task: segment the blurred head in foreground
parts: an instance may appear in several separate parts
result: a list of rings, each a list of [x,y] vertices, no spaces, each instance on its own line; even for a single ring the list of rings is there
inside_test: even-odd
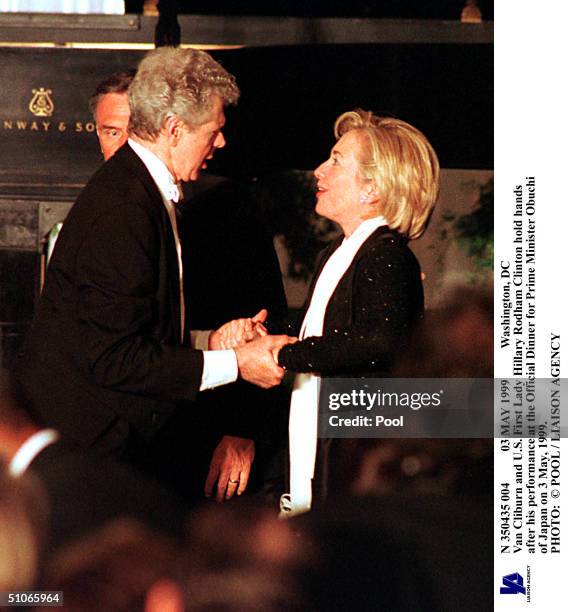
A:
[[[180,551],[173,543],[145,526],[131,519],[117,519],[89,536],[77,540],[58,552],[51,561],[45,574],[43,588],[64,592],[65,610],[72,612],[135,612],[145,610],[145,598],[153,584],[165,590],[175,579]],[[162,608],[162,611],[182,612],[183,608],[178,596],[178,607]]]
[[[7,474],[4,466],[0,461],[0,591],[8,591],[34,589],[38,573],[47,516],[47,509],[45,497],[39,483],[29,477],[14,479]]]

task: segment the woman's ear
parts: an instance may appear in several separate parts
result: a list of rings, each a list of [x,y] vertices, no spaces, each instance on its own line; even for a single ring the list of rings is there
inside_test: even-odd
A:
[[[379,201],[379,195],[377,191],[373,187],[369,186],[369,187],[364,189],[360,197],[360,202],[365,205],[368,204],[377,204]]]

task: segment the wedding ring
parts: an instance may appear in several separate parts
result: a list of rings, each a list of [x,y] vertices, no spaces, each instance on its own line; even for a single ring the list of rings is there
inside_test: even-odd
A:
[[[231,484],[239,484],[240,481],[238,480],[229,479],[228,482]]]

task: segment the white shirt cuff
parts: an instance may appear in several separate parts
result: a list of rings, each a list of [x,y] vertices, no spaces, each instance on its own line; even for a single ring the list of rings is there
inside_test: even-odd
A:
[[[236,355],[234,350],[221,350],[211,351],[205,350],[203,353],[204,361],[202,379],[200,389],[202,391],[236,381],[238,376],[238,367]]]
[[[192,347],[198,350],[207,351],[209,348],[209,337],[213,330],[190,330],[190,341]]]

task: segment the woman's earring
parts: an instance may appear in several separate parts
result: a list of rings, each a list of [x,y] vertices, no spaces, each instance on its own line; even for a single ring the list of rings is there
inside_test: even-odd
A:
[[[361,195],[360,198],[360,202],[363,204],[365,204],[369,202],[370,200],[370,196],[366,195]]]

